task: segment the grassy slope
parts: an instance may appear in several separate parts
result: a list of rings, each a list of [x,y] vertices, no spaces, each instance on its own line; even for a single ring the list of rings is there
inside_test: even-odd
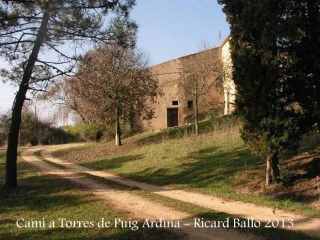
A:
[[[264,161],[252,154],[240,138],[238,131],[238,123],[232,118],[224,123],[219,122],[214,124],[214,128],[203,122],[202,128],[205,133],[197,137],[187,134],[191,127],[180,129],[174,129],[154,134],[147,133],[129,139],[120,150],[113,147],[110,143],[91,145],[75,151],[71,149],[55,152],[56,156],[75,162],[94,169],[110,171],[136,179],[162,185],[173,185],[223,197],[255,203],[303,213],[312,216],[320,216],[320,210],[312,208],[306,205],[291,199],[279,199],[269,196],[246,194],[234,189],[243,187],[240,182],[248,182],[248,179],[252,179],[257,175],[263,176],[264,166]],[[263,186],[263,181],[255,183]]]
[[[133,194],[149,199],[152,201],[157,202],[163,205],[180,211],[189,213],[195,218],[203,218],[207,220],[215,221],[219,220],[224,221],[228,218],[232,219],[238,217],[221,212],[209,209],[192,204],[173,199],[150,192],[145,191],[138,188],[125,186],[99,177],[93,176],[89,174],[83,174],[87,177],[95,181],[107,184],[117,189],[128,191]],[[299,240],[303,239],[306,240],[311,240],[316,239],[295,231],[291,231],[285,228],[266,228],[264,227],[266,223],[264,221],[259,228],[237,228],[234,230],[252,234],[261,237],[266,240],[284,240],[282,239]],[[232,228],[232,224],[231,222],[230,228]]]
[[[69,182],[52,177],[39,174],[37,169],[22,161],[19,161],[19,187],[14,189],[7,189],[0,186],[0,239],[156,239],[159,234],[163,235],[169,239],[177,239],[172,233],[152,229],[146,230],[132,231],[127,229],[115,228],[104,229],[100,228],[48,228],[17,228],[15,224],[16,220],[20,218],[27,220],[42,220],[44,217],[47,222],[52,220],[58,223],[58,218],[66,218],[72,220],[80,220],[99,221],[102,217],[108,220],[112,220],[116,218],[128,219],[127,214],[119,211],[114,210],[104,202],[98,200],[90,194],[80,190],[75,190]],[[3,185],[2,181],[4,177],[4,164],[5,154],[4,150],[0,150],[0,184]]]

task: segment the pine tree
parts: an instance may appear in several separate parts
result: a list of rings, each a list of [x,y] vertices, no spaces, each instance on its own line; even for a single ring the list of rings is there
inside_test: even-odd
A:
[[[43,90],[47,85],[49,81],[60,75],[70,74],[76,64],[77,57],[69,54],[59,46],[73,46],[75,50],[83,46],[83,44],[94,41],[107,43],[112,42],[117,42],[121,44],[128,44],[127,32],[134,31],[136,27],[128,18],[128,13],[134,4],[134,0],[59,0],[55,1],[43,0],[24,1],[20,0],[11,1],[7,0],[0,2],[0,54],[14,67],[9,71],[4,69],[2,72],[6,79],[18,82],[19,86],[12,110],[12,118],[9,132],[6,165],[6,176],[5,185],[12,187],[17,186],[17,152],[19,131],[21,122],[21,113],[24,102],[26,100],[28,91],[32,91]],[[115,19],[108,28],[106,27],[105,18],[110,12],[114,15]],[[56,56],[54,58],[43,55],[44,51]]]
[[[243,0],[220,0],[219,3],[224,4],[224,11],[231,26],[231,38],[232,57],[234,68],[234,79],[238,92],[236,104],[237,112],[243,117],[244,123],[242,131],[242,137],[251,146],[253,150],[266,159],[267,164],[266,173],[266,185],[279,180],[279,157],[288,151],[293,152],[297,149],[298,140],[303,134],[319,123],[319,72],[320,66],[319,62],[320,30],[319,0],[304,0],[300,1],[276,0],[265,1]]]

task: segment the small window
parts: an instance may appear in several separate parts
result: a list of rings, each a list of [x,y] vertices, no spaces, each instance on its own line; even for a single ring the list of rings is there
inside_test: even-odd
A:
[[[172,101],[172,105],[178,105],[178,101]]]
[[[191,109],[193,108],[193,100],[188,100],[188,108]]]

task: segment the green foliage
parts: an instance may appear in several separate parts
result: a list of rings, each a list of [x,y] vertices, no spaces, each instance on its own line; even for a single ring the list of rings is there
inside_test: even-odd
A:
[[[123,131],[119,125],[125,123],[133,127],[134,123],[136,119],[153,113],[149,103],[154,103],[160,92],[157,80],[152,76],[150,71],[147,67],[148,62],[145,54],[133,48],[124,48],[123,46],[112,44],[114,45],[102,45],[97,49],[88,53],[81,63],[79,67],[77,78],[72,79],[70,82],[71,89],[70,93],[77,103],[77,110],[86,123],[97,126],[107,126],[114,129],[119,137]]]
[[[19,86],[12,110],[12,118],[8,138],[6,186],[17,187],[17,163],[17,150],[23,105],[28,91],[32,91],[33,94],[46,88],[50,82],[59,76],[72,74],[79,57],[75,50],[73,54],[60,48],[66,46],[76,49],[82,48],[85,43],[123,43],[130,46],[135,44],[132,34],[136,31],[136,26],[129,18],[129,12],[135,4],[135,0],[113,0],[55,1],[0,1],[0,56],[9,63],[10,70],[1,70],[1,74],[5,81],[14,81]],[[114,21],[105,24],[110,11],[115,17]],[[40,53],[48,53],[43,55]]]
[[[46,121],[38,119],[34,113],[28,111],[23,113],[22,120],[20,135],[20,145],[25,145],[29,144],[33,145],[44,144],[46,145],[51,144],[62,144],[78,140],[75,136],[68,133],[62,129],[54,127],[51,122]]]
[[[72,135],[77,136],[77,138],[81,141],[99,141],[102,137],[106,138],[108,135],[108,131],[105,126],[90,124],[82,123],[78,123],[72,126],[64,127],[65,130]]]
[[[0,146],[2,146],[6,143],[7,137],[10,121],[10,119],[9,114],[3,114],[1,115],[0,116]]]
[[[285,0],[259,1],[248,1],[220,0],[219,2],[224,5],[224,11],[231,26],[231,36],[232,58],[234,66],[234,79],[238,92],[236,104],[237,111],[243,118],[244,125],[242,131],[242,138],[250,144],[253,150],[265,158],[274,159],[273,172],[277,171],[278,155],[284,152],[294,152],[297,148],[297,143],[301,135],[310,130],[314,125],[319,123],[319,87],[319,78],[320,66],[319,61],[320,47],[320,33],[315,27],[320,25],[319,0],[313,1],[289,1]]]
[[[70,142],[79,141],[77,135],[70,133],[61,128],[54,127],[51,122],[38,119],[34,113],[29,111],[25,111],[22,116],[21,131],[20,129],[19,144],[22,145],[26,145],[30,144],[33,146],[40,144],[61,144]],[[5,143],[7,140],[10,122],[8,115],[2,115],[0,118],[0,145]]]
[[[280,173],[279,179],[280,181],[283,185],[286,185],[292,182],[292,181],[294,177],[294,173],[291,171],[285,166],[281,166],[279,167]]]
[[[192,130],[192,126],[172,128],[156,133],[143,133],[124,140],[126,144],[121,149],[117,148],[110,143],[89,144],[79,147],[61,150],[53,153],[55,157],[61,158],[69,162],[73,162],[97,170],[112,172],[140,181],[161,185],[170,185],[180,188],[189,189],[226,198],[259,204],[302,213],[312,216],[320,216],[320,211],[298,201],[298,198],[279,198],[275,195],[265,194],[259,194],[263,184],[259,174],[263,172],[264,160],[252,154],[239,135],[240,120],[233,115],[217,119],[213,124],[209,121],[200,123],[199,129],[202,134],[196,137]],[[187,128],[189,134],[184,134]],[[283,173],[284,181],[287,176]],[[244,180],[242,184],[239,180]],[[303,196],[303,191],[299,191]],[[300,200],[305,198],[301,196]]]

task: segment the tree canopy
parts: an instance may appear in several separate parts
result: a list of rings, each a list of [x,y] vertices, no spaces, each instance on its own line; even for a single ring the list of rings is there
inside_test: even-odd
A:
[[[96,124],[105,124],[109,126],[115,127],[116,145],[121,145],[121,141],[120,137],[121,133],[120,121],[124,123],[126,122],[133,125],[135,120],[140,116],[151,117],[153,112],[150,107],[150,103],[154,102],[159,93],[158,82],[152,77],[147,64],[148,62],[146,56],[140,51],[130,48],[125,48],[119,45],[104,45],[94,51],[89,52],[80,64],[78,73],[76,78],[70,80],[70,92],[77,103],[78,111],[86,122],[90,122]]]
[[[187,57],[181,59],[182,63],[182,71],[180,85],[181,88],[188,96],[193,98],[195,103],[194,106],[195,132],[197,135],[199,132],[198,122],[199,110],[199,105],[202,100],[203,103],[203,97],[209,94],[214,91],[222,92],[223,88],[223,69],[221,60],[218,55],[217,51],[215,49],[211,49],[205,48],[204,50],[194,55]]]
[[[128,17],[129,12],[135,4],[135,0],[76,0],[59,0],[55,1],[43,0],[33,0],[29,1],[13,0],[0,1],[0,55],[7,60],[12,67],[10,70],[2,70],[2,75],[7,80],[15,81],[19,86],[13,106],[11,124],[9,132],[6,167],[6,185],[12,187],[17,186],[16,166],[17,150],[22,108],[28,91],[36,91],[44,89],[49,81],[60,75],[70,74],[76,65],[77,54],[69,54],[62,46],[74,47],[75,53],[86,43],[91,42],[116,43],[129,46],[134,44],[131,32],[136,30],[136,26]],[[110,14],[114,17],[110,24],[107,24],[106,19]]]
[[[290,1],[286,0],[256,1],[238,0],[218,0],[224,5],[223,9],[231,26],[231,37],[232,58],[234,66],[234,79],[238,92],[236,104],[237,112],[244,117],[244,125],[242,131],[242,137],[251,145],[252,149],[267,160],[266,185],[270,184],[272,180],[277,181],[279,176],[279,158],[283,153],[295,150],[300,136],[319,123],[319,82],[320,33],[319,29],[320,21],[319,9],[320,1],[315,0]]]

